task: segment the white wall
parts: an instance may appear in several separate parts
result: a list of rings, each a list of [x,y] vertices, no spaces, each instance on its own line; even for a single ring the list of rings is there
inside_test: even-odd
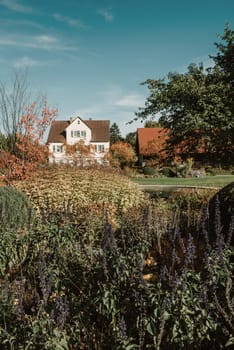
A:
[[[104,153],[105,153],[109,152],[110,144],[109,142],[91,142],[91,143],[94,147],[95,149],[95,146],[102,145],[104,146]],[[97,152],[95,153],[99,153],[101,152]]]
[[[91,131],[87,126],[80,118],[76,118],[66,129],[66,140],[67,144],[73,145],[74,144],[83,139],[85,144],[89,144],[91,139]],[[79,132],[85,131],[86,133],[86,137],[72,137],[71,135],[71,131],[81,131]]]
[[[65,156],[65,148],[63,144],[61,143],[50,143],[49,146],[49,162],[51,163],[56,162],[60,162]],[[60,152],[59,153],[57,148],[62,148],[62,151]],[[55,147],[55,152],[54,150]]]
[[[94,157],[99,163],[101,160],[105,155],[105,154],[109,152],[110,144],[109,142],[90,142],[91,140],[92,134],[91,136],[91,131],[87,126],[80,118],[76,118],[66,129],[66,142],[67,144],[72,145],[80,141],[81,140],[83,140],[86,145],[90,144],[94,146],[95,150],[95,146],[102,145],[104,146],[104,152],[100,152],[96,151],[94,153]],[[50,143],[49,146],[49,153],[50,151],[49,161],[50,163],[57,162],[55,163],[61,162],[65,162],[69,161],[69,157],[67,155],[66,157],[65,149],[65,145],[62,145],[62,143]],[[85,130],[86,134],[86,137],[74,137],[74,132],[76,132],[76,131],[80,131],[80,133]],[[56,150],[57,146],[62,146],[62,152],[57,152]],[[73,131],[73,138],[71,135],[71,131]],[[54,153],[54,149],[55,147],[55,151]]]

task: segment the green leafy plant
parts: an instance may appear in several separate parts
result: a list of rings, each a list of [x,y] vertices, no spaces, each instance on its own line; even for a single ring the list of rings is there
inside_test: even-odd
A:
[[[8,227],[13,228],[17,230],[21,230],[25,227],[27,227],[32,223],[34,216],[33,210],[30,201],[25,194],[18,190],[12,187],[7,186],[5,187],[0,187],[0,213],[1,229]]]
[[[147,166],[146,165],[143,169],[144,176],[145,175],[154,176],[156,173],[155,168]]]
[[[123,211],[116,228],[112,224],[107,210],[103,221],[98,215],[93,215],[82,222],[54,222],[46,217],[29,228],[27,233],[20,235],[15,230],[10,228],[2,232],[0,254],[0,342],[4,350],[13,349],[30,349],[115,350],[126,349],[139,350],[158,349],[162,350],[187,349],[195,350],[224,348],[233,345],[233,248],[224,242],[222,235],[216,235],[216,242],[211,242],[208,237],[206,216],[202,217],[197,236],[180,229],[180,222],[175,221],[167,203],[157,199],[142,206],[129,208],[127,212]],[[219,210],[215,219],[218,224]]]

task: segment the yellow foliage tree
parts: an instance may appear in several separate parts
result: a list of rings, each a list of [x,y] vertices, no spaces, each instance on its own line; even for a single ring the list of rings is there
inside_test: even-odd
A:
[[[130,165],[136,161],[136,155],[134,150],[132,146],[128,143],[121,141],[119,141],[111,145],[110,152],[110,163],[111,165],[116,166],[123,167],[127,165]]]

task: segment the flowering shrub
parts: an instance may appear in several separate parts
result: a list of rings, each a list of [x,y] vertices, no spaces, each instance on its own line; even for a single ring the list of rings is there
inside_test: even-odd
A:
[[[23,235],[18,233],[15,229],[0,229],[0,343],[3,349],[109,350],[188,349],[194,350],[231,348],[234,344],[233,281],[233,247],[229,245],[233,231],[233,222],[230,223],[229,236],[226,241],[219,230],[220,210],[216,211],[215,221],[218,225],[214,231],[215,242],[210,242],[207,224],[207,210],[203,213],[197,234],[193,236],[188,232],[181,233],[178,221],[160,221],[166,212],[165,203],[160,203],[160,209],[155,201],[135,210],[134,206],[126,211],[122,211],[115,229],[108,219],[108,212],[105,222],[89,212],[88,219],[83,223],[70,222],[58,225],[45,216],[43,221],[39,221],[33,226],[28,226]],[[91,180],[91,174],[101,174],[96,171],[87,173],[82,170],[80,182],[85,174]],[[52,173],[44,173],[45,184],[51,180]],[[71,171],[69,179],[77,184],[75,174]],[[108,179],[115,179],[115,174],[106,174]]]
[[[36,226],[24,235],[19,236],[15,231],[1,232],[0,263],[0,342],[4,349],[71,349],[76,350],[143,349],[219,349],[233,345],[233,261],[233,248],[224,245],[220,239],[214,248],[210,246],[204,225],[202,233],[204,245],[200,254],[193,236],[182,237],[177,229],[163,237],[166,243],[154,260],[151,256],[146,259],[156,233],[150,226],[150,213],[146,208],[142,214],[131,218],[127,214],[122,216],[120,226],[116,231],[107,220],[100,233],[94,223],[85,229],[79,225],[61,225],[49,224]]]
[[[117,224],[118,218],[122,213],[127,211],[132,208],[136,208],[142,205],[145,201],[145,195],[138,187],[125,177],[113,172],[107,172],[99,170],[88,170],[73,168],[61,168],[40,173],[25,181],[15,182],[15,186],[27,194],[30,198],[36,211],[45,215],[52,214],[56,215],[63,221],[66,215],[69,219],[75,222],[87,221],[87,212],[90,215],[98,215],[103,218],[107,211],[113,224]]]

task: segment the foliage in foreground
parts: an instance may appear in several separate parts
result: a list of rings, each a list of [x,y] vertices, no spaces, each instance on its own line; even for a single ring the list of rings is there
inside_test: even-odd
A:
[[[15,186],[29,196],[36,211],[44,216],[56,216],[62,220],[67,216],[76,223],[87,221],[91,215],[99,216],[103,220],[103,212],[108,211],[112,224],[116,225],[119,217],[130,208],[139,207],[145,200],[145,194],[139,189],[137,185],[132,183],[127,177],[119,175],[117,171],[87,170],[68,167],[69,168],[58,168],[40,172],[35,176],[25,181],[16,182]]]
[[[211,247],[208,236],[205,216],[201,222],[200,236],[198,242],[191,234],[181,235],[178,227],[165,222],[165,235],[161,237],[161,227],[157,226],[160,211],[154,211],[151,206],[141,211],[129,211],[121,217],[120,225],[115,231],[107,218],[102,228],[96,217],[92,216],[86,225],[41,223],[20,235],[12,230],[2,230],[0,246],[0,342],[3,349],[34,349],[69,350],[150,349],[221,349],[234,343],[233,317],[233,248],[226,244],[230,237],[225,238],[216,231],[216,243]],[[232,226],[228,234],[232,235]]]
[[[31,203],[30,202],[26,195],[14,188],[10,187],[0,187],[0,220],[2,229],[6,228],[10,228],[18,231],[22,230],[26,226],[30,226],[34,219],[34,215]]]

